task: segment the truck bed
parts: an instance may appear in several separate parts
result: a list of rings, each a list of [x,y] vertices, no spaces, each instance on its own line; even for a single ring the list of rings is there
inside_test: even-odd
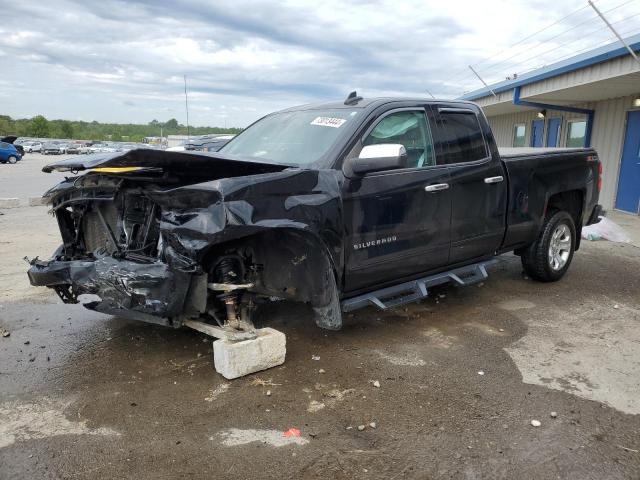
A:
[[[553,196],[564,192],[564,209],[580,216],[575,222],[579,228],[588,221],[597,202],[598,194],[597,184],[599,163],[591,160],[597,160],[597,154],[593,148],[539,148],[521,147],[519,148],[499,148],[499,152],[509,179],[509,192],[506,222],[507,226],[503,246],[507,251],[528,244],[538,234],[545,217],[548,200]]]
[[[498,149],[501,158],[505,159],[510,158],[537,156],[544,154],[558,154],[581,153],[593,150],[590,148],[570,148],[548,147],[499,147]]]

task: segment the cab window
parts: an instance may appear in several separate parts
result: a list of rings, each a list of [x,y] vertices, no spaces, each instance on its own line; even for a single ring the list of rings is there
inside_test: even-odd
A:
[[[435,165],[435,157],[433,151],[433,143],[431,133],[423,111],[400,111],[388,115],[379,122],[363,141],[363,146],[379,144],[400,144],[404,146],[408,156],[406,168],[418,168]]]
[[[486,158],[488,153],[477,116],[471,111],[459,110],[461,111],[448,111],[439,113],[442,125],[443,146],[445,150],[445,163],[450,164],[478,161]]]

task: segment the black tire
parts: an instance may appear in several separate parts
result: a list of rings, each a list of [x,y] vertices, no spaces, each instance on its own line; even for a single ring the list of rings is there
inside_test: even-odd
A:
[[[8,158],[8,163],[13,164],[15,164],[17,161],[17,157],[10,155]]]
[[[574,253],[576,241],[576,230],[573,218],[565,211],[556,210],[548,213],[538,237],[536,241],[524,251],[521,257],[522,265],[525,271],[532,279],[543,282],[553,282],[562,278],[570,266]]]

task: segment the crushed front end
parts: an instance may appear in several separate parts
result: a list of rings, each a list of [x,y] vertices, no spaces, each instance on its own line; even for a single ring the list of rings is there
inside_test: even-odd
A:
[[[44,194],[59,224],[62,244],[49,260],[32,260],[28,274],[32,285],[51,287],[65,303],[77,303],[82,295],[89,294],[98,297],[84,306],[100,312],[178,328],[187,322],[200,321],[237,331],[249,329],[256,304],[278,298],[310,303],[316,313],[316,322],[324,328],[340,328],[341,318],[337,306],[342,262],[342,208],[337,172],[333,170],[294,169],[281,165],[234,158],[220,154],[195,154],[140,149],[124,153],[70,159],[45,166],[44,172],[61,171],[75,174]]]
[[[145,321],[170,325],[185,311],[185,301],[192,282],[201,280],[202,271],[196,263],[181,255],[172,255],[164,248],[160,228],[160,207],[149,199],[140,188],[126,188],[121,178],[95,175],[87,175],[67,180],[47,193],[60,229],[63,242],[49,261],[34,259],[28,272],[31,285],[52,287],[64,303],[78,303],[78,297],[83,294],[99,295],[100,300],[84,304],[89,308],[105,313],[124,316]]]
[[[339,328],[341,321],[339,309],[326,310],[338,300],[339,273],[342,269],[341,204],[338,177],[334,170],[295,169],[282,165],[237,159],[219,154],[194,154],[145,150],[133,150],[127,153],[65,160],[45,167],[43,171],[69,171],[74,175],[44,194],[59,224],[63,243],[48,261],[33,259],[28,274],[32,285],[51,287],[65,303],[77,303],[84,293],[99,297],[84,306],[105,313],[175,327],[197,320],[237,332],[251,328],[251,314],[258,303],[280,298],[310,303],[317,313],[316,322],[325,328]]]

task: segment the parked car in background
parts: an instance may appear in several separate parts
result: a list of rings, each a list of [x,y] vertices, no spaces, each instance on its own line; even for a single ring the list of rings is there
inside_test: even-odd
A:
[[[191,137],[188,139],[181,145],[166,148],[165,151],[173,152],[184,151],[216,152],[219,150],[235,136],[233,135],[223,135],[212,134],[208,135],[204,135]]]
[[[40,142],[26,142],[22,144],[22,145],[26,153],[40,152],[42,149],[42,143]]]
[[[93,151],[91,151],[91,146],[89,145],[80,145],[78,148],[78,154],[89,154]]]
[[[80,145],[75,143],[69,143],[71,144],[67,144],[65,149],[65,153],[70,154],[79,154],[80,152]]]
[[[108,144],[104,143],[98,143],[91,146],[91,153],[112,153],[116,152],[116,149],[112,146]]]
[[[215,135],[205,135],[189,138],[184,145],[184,150],[193,151],[216,152],[232,139],[235,135]]]
[[[128,143],[120,146],[118,151],[126,152],[140,148],[139,146],[135,144]]]
[[[15,146],[11,143],[3,141],[0,141],[0,163],[7,163],[14,164],[18,161],[21,160],[22,156]]]
[[[8,136],[1,138],[0,141],[5,143],[12,144],[17,151],[20,155],[21,157],[24,156],[25,152],[23,146],[15,143],[18,138],[17,136]]]
[[[47,155],[57,155],[65,153],[66,151],[65,145],[58,142],[50,142],[44,144],[42,148],[42,154]]]

